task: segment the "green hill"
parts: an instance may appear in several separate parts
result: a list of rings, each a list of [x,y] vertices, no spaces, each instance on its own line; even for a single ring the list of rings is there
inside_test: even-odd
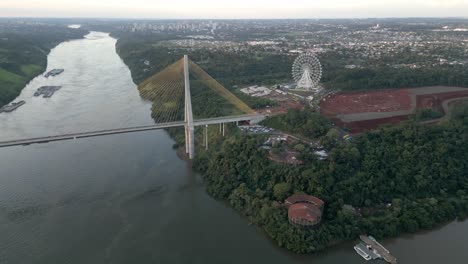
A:
[[[81,38],[86,32],[82,30],[73,30],[61,25],[30,25],[8,24],[0,28],[0,107],[10,102],[17,97],[28,82],[38,75],[45,71],[47,64],[47,56],[52,48],[64,41],[71,39]]]

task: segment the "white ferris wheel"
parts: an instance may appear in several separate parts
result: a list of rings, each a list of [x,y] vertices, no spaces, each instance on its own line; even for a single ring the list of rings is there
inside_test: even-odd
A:
[[[319,82],[322,76],[322,68],[319,60],[314,54],[310,53],[304,53],[299,56],[294,62],[292,69],[292,72],[294,80],[297,84],[297,90],[315,91],[315,92],[319,91]]]

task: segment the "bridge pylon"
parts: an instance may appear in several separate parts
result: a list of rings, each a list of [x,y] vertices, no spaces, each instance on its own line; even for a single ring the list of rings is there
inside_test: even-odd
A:
[[[194,128],[193,116],[191,99],[190,86],[189,62],[188,56],[184,54],[184,59],[183,63],[184,67],[184,74],[185,96],[185,104],[184,108],[185,108],[184,114],[185,130],[186,153],[190,157],[188,158],[193,159],[195,155]]]

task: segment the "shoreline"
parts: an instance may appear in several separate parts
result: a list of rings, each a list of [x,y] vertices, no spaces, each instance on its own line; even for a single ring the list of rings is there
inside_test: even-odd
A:
[[[38,74],[33,75],[29,76],[20,76],[25,78],[23,82],[18,86],[23,87],[15,90],[13,96],[12,94],[12,99],[8,99],[4,105],[0,103],[0,107],[10,104],[16,100],[21,94],[22,92],[31,82],[32,81],[39,76],[44,75],[44,73],[46,73],[48,65],[48,58],[52,50],[56,48],[58,46],[65,42],[82,39],[88,34],[89,34],[89,30],[79,37],[72,37],[64,38],[61,42],[57,43],[52,47],[48,48],[47,53],[44,53],[42,59],[41,57],[42,63],[40,61],[39,64],[32,62],[31,65],[35,65],[41,68],[37,70]],[[14,85],[9,85],[12,86]]]
[[[202,174],[205,185],[205,190],[213,199],[221,201],[228,204],[226,205],[237,213],[246,218],[248,223],[252,224],[265,235],[268,240],[274,242],[275,246],[288,252],[299,256],[310,255],[326,252],[331,249],[347,242],[351,242],[358,238],[358,235],[351,239],[333,239],[326,244],[322,244],[318,247],[310,245],[309,246],[315,249],[305,250],[303,247],[300,251],[290,248],[276,238],[270,233],[275,231],[267,231],[265,224],[260,223],[257,221],[251,219],[258,217],[258,212],[252,214],[246,213],[246,208],[238,209],[230,203],[229,199],[221,197],[216,197],[219,196],[210,192],[210,182],[204,178],[209,176],[204,172],[193,167],[194,163],[190,161],[186,155],[183,147],[178,147],[176,151],[179,158],[185,161],[188,161],[193,170]],[[416,235],[420,232],[433,232],[435,227],[456,221],[458,219],[453,219],[451,220],[446,220],[441,223],[436,223],[428,227],[418,227],[415,232],[398,232],[399,234],[395,236],[391,235],[380,236],[372,234],[380,240],[388,241],[390,239],[395,239],[404,238],[404,236],[408,234],[412,235]],[[132,71],[130,65],[127,64],[116,47],[116,51],[119,56],[129,68],[133,74],[136,70]],[[169,134],[169,135],[174,142],[177,143],[175,135]],[[326,221],[327,227],[328,229],[333,222]],[[132,73],[132,80],[135,82],[135,79]],[[115,46],[117,47],[119,40],[119,38]],[[365,218],[360,218],[359,221],[360,221]],[[288,222],[286,218],[284,222]],[[285,223],[277,223],[279,225]],[[211,186],[211,187],[216,188],[216,186]]]

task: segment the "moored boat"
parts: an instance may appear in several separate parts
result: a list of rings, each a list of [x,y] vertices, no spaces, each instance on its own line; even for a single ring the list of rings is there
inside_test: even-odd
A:
[[[370,260],[372,259],[370,255],[365,252],[360,246],[361,245],[358,245],[354,246],[355,251],[366,260]]]
[[[64,69],[54,69],[45,74],[45,77],[48,78],[50,76],[55,76],[60,74],[64,72]]]
[[[15,102],[14,102],[8,105],[6,105],[0,108],[0,113],[5,112],[11,112],[17,109],[26,103],[26,102],[22,100],[23,101]]]

